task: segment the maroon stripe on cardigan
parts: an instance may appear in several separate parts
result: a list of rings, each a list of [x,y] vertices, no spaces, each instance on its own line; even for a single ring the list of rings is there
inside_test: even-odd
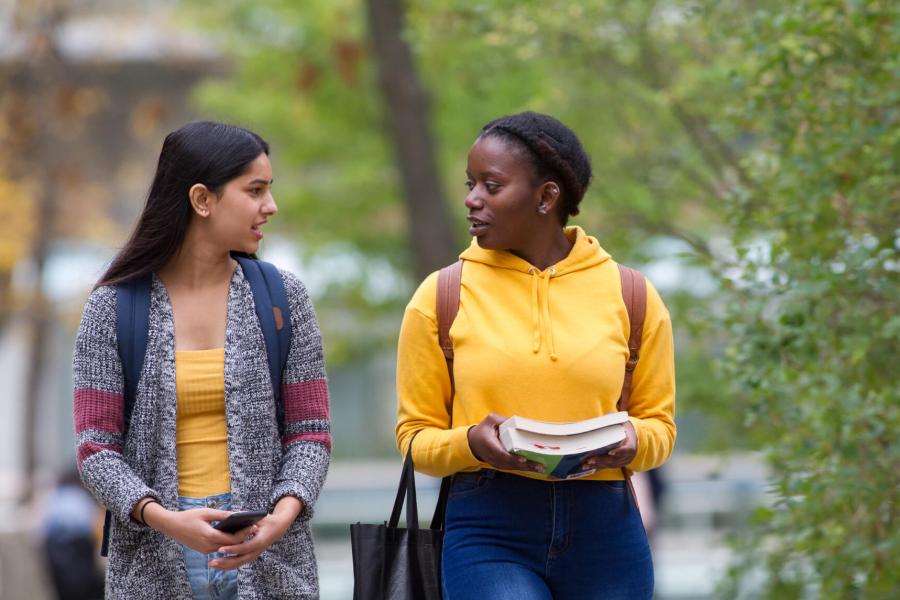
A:
[[[122,449],[120,446],[111,444],[103,444],[92,442],[85,442],[78,446],[76,458],[78,468],[81,469],[81,466],[84,461],[91,456],[101,451],[106,450],[121,454]]]
[[[90,429],[117,433],[121,433],[124,425],[123,408],[123,397],[121,393],[106,392],[87,388],[75,389],[74,396],[74,417],[76,434]]]
[[[328,391],[327,382],[325,378],[282,385],[282,392],[286,422],[292,422],[316,419],[328,420],[329,416]]]
[[[294,443],[301,442],[314,442],[324,444],[329,451],[332,449],[332,439],[330,434],[325,432],[310,432],[306,433],[288,434],[282,438],[282,444],[285,448]]]

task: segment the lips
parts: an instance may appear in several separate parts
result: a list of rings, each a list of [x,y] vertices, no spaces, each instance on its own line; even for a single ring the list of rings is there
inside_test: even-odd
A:
[[[251,227],[251,229],[254,233],[257,239],[257,240],[261,240],[263,238],[263,234],[260,230],[259,228],[267,222],[265,221],[258,223]]]
[[[490,225],[486,222],[481,220],[471,215],[466,218],[471,224],[469,231],[470,235],[477,236],[483,234]]]

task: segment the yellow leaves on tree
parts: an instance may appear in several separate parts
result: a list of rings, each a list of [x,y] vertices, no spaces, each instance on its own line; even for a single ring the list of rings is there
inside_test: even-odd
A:
[[[5,274],[11,272],[18,261],[30,254],[36,227],[36,203],[33,194],[24,186],[0,175],[0,273]]]

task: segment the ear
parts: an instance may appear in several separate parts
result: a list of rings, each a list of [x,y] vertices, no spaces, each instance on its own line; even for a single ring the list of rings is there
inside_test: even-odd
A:
[[[554,214],[557,210],[561,196],[561,189],[558,183],[550,181],[541,184],[539,191],[540,197],[538,207],[538,212],[543,215],[548,214]]]
[[[211,202],[212,194],[204,184],[197,183],[192,186],[189,191],[189,199],[195,213],[201,217],[208,217],[210,213]]]

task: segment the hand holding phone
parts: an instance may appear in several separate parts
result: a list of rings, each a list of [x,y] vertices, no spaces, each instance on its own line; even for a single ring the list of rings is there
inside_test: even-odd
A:
[[[233,513],[225,519],[217,523],[214,528],[220,531],[231,534],[252,525],[269,514],[265,511],[245,511]]]

